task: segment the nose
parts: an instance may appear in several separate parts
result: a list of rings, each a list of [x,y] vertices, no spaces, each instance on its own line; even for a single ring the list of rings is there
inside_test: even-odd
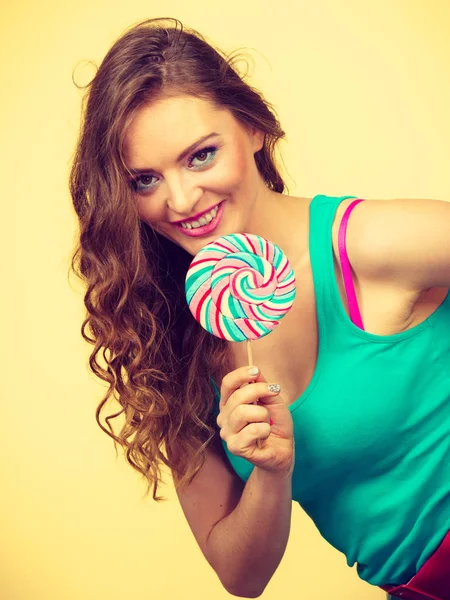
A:
[[[181,218],[189,216],[193,211],[193,209],[202,196],[202,190],[187,181],[183,181],[181,177],[174,176],[169,179],[166,177],[167,191],[168,191],[167,196],[166,203],[169,208]]]

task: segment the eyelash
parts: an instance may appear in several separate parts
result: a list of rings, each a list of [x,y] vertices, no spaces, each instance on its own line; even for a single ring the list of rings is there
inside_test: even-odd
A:
[[[207,160],[200,165],[199,168],[211,163],[214,159],[217,151],[217,147],[212,146],[210,147],[206,147],[199,150],[193,154],[189,158],[189,162],[191,161],[199,155],[205,153],[211,153],[214,155],[208,160]],[[148,175],[143,174],[135,178],[130,181],[132,188],[137,192],[144,192],[153,189],[154,186],[146,185],[139,189],[140,178],[155,178],[155,176],[150,174]]]

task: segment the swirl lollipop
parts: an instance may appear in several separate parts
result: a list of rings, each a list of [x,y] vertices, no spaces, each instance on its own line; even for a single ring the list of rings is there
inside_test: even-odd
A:
[[[294,273],[286,256],[277,245],[257,235],[244,233],[226,235],[208,244],[198,252],[191,263],[187,273],[185,282],[187,303],[195,319],[208,331],[218,337],[231,341],[255,340],[270,333],[292,306],[296,292],[296,285]],[[249,344],[249,364],[252,364]]]

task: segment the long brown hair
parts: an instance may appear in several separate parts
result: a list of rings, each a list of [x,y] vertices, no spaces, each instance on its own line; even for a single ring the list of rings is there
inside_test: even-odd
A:
[[[190,481],[204,462],[204,451],[215,433],[211,377],[219,386],[223,376],[231,370],[228,354],[228,343],[209,334],[193,318],[185,301],[184,280],[192,256],[139,219],[132,189],[127,181],[122,149],[126,128],[137,109],[163,94],[188,94],[207,99],[229,110],[242,123],[265,132],[264,146],[255,155],[256,165],[267,186],[277,192],[284,193],[285,185],[275,163],[276,143],[285,135],[271,105],[239,75],[232,58],[212,46],[196,31],[185,28],[177,19],[149,19],[132,26],[113,45],[100,65],[85,94],[81,127],[70,176],[70,191],[79,223],[79,233],[70,268],[87,285],[84,300],[87,313],[81,327],[82,337],[94,346],[88,362],[94,374],[110,385],[96,412],[97,425],[106,433],[125,450],[127,460],[147,481],[147,496],[152,485],[154,500],[164,499],[156,495],[163,463],[171,469],[175,485],[181,487]],[[104,418],[109,430],[100,421],[101,411],[112,396],[122,409]],[[122,427],[117,436],[109,421],[122,415]]]

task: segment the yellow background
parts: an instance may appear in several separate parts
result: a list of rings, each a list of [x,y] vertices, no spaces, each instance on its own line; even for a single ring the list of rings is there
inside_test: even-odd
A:
[[[331,0],[194,2],[185,0],[108,2],[103,0],[3,2],[1,18],[1,204],[2,310],[3,324],[1,395],[0,596],[3,600],[98,600],[130,598],[218,600],[229,597],[202,556],[177,503],[170,481],[163,492],[170,500],[161,504],[142,499],[144,487],[138,475],[120,458],[116,460],[112,443],[95,423],[94,411],[105,390],[87,370],[89,349],[79,334],[83,314],[82,289],[66,278],[76,227],[66,181],[78,129],[81,94],[72,84],[72,70],[81,59],[100,61],[114,40],[132,23],[147,17],[175,16],[227,51],[242,47],[253,48],[254,64],[252,80],[275,105],[288,138],[282,146],[290,194],[311,197],[318,193],[376,198],[423,198],[450,199],[450,7],[447,0]],[[347,567],[344,557],[324,541],[298,506],[294,506],[291,536],[284,559],[262,598],[269,600],[371,600],[385,598],[382,591],[359,580],[355,570]]]

